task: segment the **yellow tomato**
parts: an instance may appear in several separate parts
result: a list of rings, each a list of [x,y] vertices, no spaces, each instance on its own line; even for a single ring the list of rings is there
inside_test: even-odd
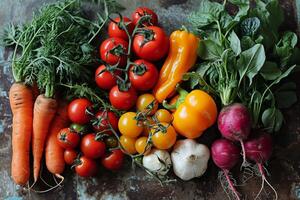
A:
[[[158,120],[158,121],[163,122],[169,123],[172,122],[173,118],[172,114],[167,110],[165,109],[160,109],[156,111],[155,115]]]
[[[151,130],[152,136],[152,141],[154,146],[159,149],[168,149],[172,147],[175,144],[177,135],[175,130],[172,125],[167,124],[169,123],[162,122],[161,125],[166,128],[165,133],[163,130],[159,130],[156,132],[155,132],[157,128],[158,127],[156,127]]]
[[[136,103],[136,107],[138,111],[145,112],[149,112],[149,115],[153,115],[156,111],[158,108],[158,103],[155,99],[155,97],[151,94],[143,94],[139,96]],[[147,111],[148,110],[150,111]]]
[[[148,137],[141,137],[137,139],[135,143],[135,147],[136,151],[140,154],[144,154],[146,155],[151,149],[151,144],[149,143],[147,144]]]
[[[125,151],[130,154],[135,154],[137,152],[135,146],[136,139],[134,138],[129,137],[124,135],[123,134],[120,138],[120,143]]]
[[[138,137],[142,132],[143,130],[143,125],[137,122],[139,121],[135,120],[136,114],[135,112],[126,112],[128,113],[124,113],[120,118],[118,122],[118,127],[121,134],[127,136],[134,138]]]

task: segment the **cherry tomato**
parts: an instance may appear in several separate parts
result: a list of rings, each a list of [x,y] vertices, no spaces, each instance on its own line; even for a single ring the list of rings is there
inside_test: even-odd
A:
[[[137,94],[134,88],[132,87],[129,88],[128,91],[120,91],[118,87],[119,86],[114,86],[110,91],[109,95],[109,99],[112,106],[117,109],[122,110],[128,110],[132,108],[135,104],[137,99]]]
[[[123,164],[124,158],[124,153],[119,149],[114,149],[116,150],[111,150],[113,151],[109,154],[108,154],[103,158],[102,159],[102,164],[106,169],[113,170],[117,170],[121,168]]]
[[[98,132],[106,130],[110,128],[109,123],[116,132],[118,129],[118,121],[119,119],[115,113],[111,111],[100,111],[96,113],[95,118],[97,119],[93,120],[93,129]],[[111,130],[110,132],[109,130],[102,133],[111,134],[109,135],[113,134]]]
[[[143,131],[143,127],[141,123],[140,125],[136,119],[135,121],[136,113],[132,112],[126,112],[128,113],[124,113],[120,118],[118,124],[119,130],[121,134],[130,137],[135,138],[139,136],[142,132]]]
[[[101,46],[100,47],[100,55],[102,60],[111,65],[115,65],[115,64],[119,63],[120,66],[124,66],[126,63],[127,55],[126,57],[128,46],[128,42],[120,38],[114,37],[113,38],[109,38],[102,42]]]
[[[97,171],[97,166],[96,162],[92,159],[88,158],[84,156],[81,156],[79,160],[75,160],[75,163],[78,162],[75,168],[76,173],[80,176],[83,177],[90,177],[95,175]]]
[[[134,25],[136,25],[141,17],[145,15],[149,15],[151,16],[150,23],[148,22],[144,22],[143,25],[157,25],[158,23],[158,17],[156,13],[152,10],[146,7],[138,7],[132,14],[132,21]]]
[[[120,19],[119,17],[118,17],[114,19],[115,22],[111,21],[109,24],[108,29],[108,33],[109,37],[116,37],[121,38],[127,41],[128,41],[128,36],[126,32],[121,25],[120,23],[119,25]],[[123,23],[125,24],[129,34],[131,35],[132,32],[134,28],[134,25],[128,17],[123,17]],[[116,21],[118,23],[115,23]]]
[[[118,83],[116,83],[117,80],[116,76],[120,76],[121,75],[120,71],[113,71],[115,72],[106,71],[106,69],[107,69],[105,65],[102,65],[98,67],[95,73],[95,80],[98,87],[102,89],[109,90]]]
[[[155,116],[158,120],[159,122],[163,122],[170,123],[172,122],[173,118],[172,114],[167,110],[165,109],[160,109],[156,111]]]
[[[88,126],[87,125],[83,125],[74,123],[73,122],[70,126],[71,131],[78,133],[80,135],[85,134],[83,133],[87,133],[88,129]]]
[[[75,123],[82,124],[88,123],[91,118],[91,116],[89,113],[90,110],[92,106],[92,104],[88,99],[82,98],[78,98],[80,99],[76,99],[71,102],[68,107],[68,116],[71,121]]]
[[[137,139],[135,143],[135,146],[136,150],[139,154],[143,154],[145,155],[150,152],[151,148],[151,144],[149,143],[147,144],[148,137],[141,137]]]
[[[140,32],[135,35],[134,39],[133,40],[133,50],[137,56],[143,59],[150,61],[157,61],[161,59],[167,55],[169,48],[169,41],[168,37],[161,27],[151,26],[150,27],[146,27],[142,30],[146,33]],[[149,36],[148,38],[149,34],[154,34],[152,40]]]
[[[166,132],[161,131],[155,132],[154,133],[154,129],[151,130],[152,134],[152,141],[154,146],[159,149],[168,149],[172,147],[175,144],[176,140],[176,135],[177,135],[173,126],[168,124],[164,122],[160,123],[166,128]]]
[[[80,137],[78,133],[74,132],[73,132],[68,128],[63,128],[65,129],[60,130],[58,134],[57,135],[57,139],[58,143],[62,148],[67,149],[72,149],[78,146],[78,145],[80,141]]]
[[[118,146],[118,141],[115,136],[110,136],[106,138],[105,139],[105,143],[107,148],[114,148]]]
[[[135,154],[137,152],[135,148],[135,144],[136,140],[135,138],[127,137],[129,136],[122,135],[120,138],[120,143],[125,151],[130,154]]]
[[[92,133],[90,134],[85,135],[82,139],[80,148],[82,152],[86,157],[94,159],[101,157],[105,154],[105,149],[106,147],[104,142],[102,141],[97,141],[95,137],[96,135]]]
[[[146,91],[152,89],[156,83],[158,79],[159,73],[157,69],[154,64],[151,63],[142,59],[140,59],[133,62],[137,65],[132,65],[129,70],[129,78],[132,85],[136,90],[142,91]]]
[[[78,156],[78,152],[76,150],[72,149],[66,149],[64,152],[64,157],[65,163],[69,165],[73,165],[75,160],[76,160],[77,156]]]
[[[155,99],[155,97],[151,94],[143,94],[139,96],[136,103],[136,107],[138,111],[148,113],[149,115],[153,115],[156,111],[158,108],[158,103]]]

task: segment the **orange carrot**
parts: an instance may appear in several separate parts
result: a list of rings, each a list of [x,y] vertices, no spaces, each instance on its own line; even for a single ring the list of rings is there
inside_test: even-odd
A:
[[[31,88],[28,87],[21,83],[14,83],[11,87],[9,92],[9,96],[10,104],[13,116],[12,135],[12,153],[11,174],[13,179],[15,183],[20,185],[24,185],[28,182],[30,174],[30,160],[29,156],[31,136],[32,132],[32,122],[33,118],[32,114],[33,110],[33,96]]]
[[[40,170],[41,161],[44,149],[45,142],[49,129],[51,122],[55,115],[57,107],[57,103],[56,99],[44,97],[46,96],[42,94],[37,97],[37,98],[34,105],[33,124],[33,131],[32,148],[33,156],[34,162],[33,160],[34,174],[34,179],[35,183],[37,181]]]
[[[68,126],[67,104],[65,103],[61,103],[52,122],[50,126],[50,130],[46,141],[45,154],[46,164],[48,171],[49,171],[53,174],[61,174],[64,170],[65,165],[64,156],[64,150],[57,142],[57,135],[60,130]]]

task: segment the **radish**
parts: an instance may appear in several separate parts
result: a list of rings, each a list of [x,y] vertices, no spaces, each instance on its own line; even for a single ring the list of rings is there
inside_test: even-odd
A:
[[[251,129],[251,117],[249,112],[247,108],[242,104],[238,103],[234,103],[234,104],[222,108],[218,117],[218,128],[224,138],[225,138],[232,141],[236,141],[240,142],[242,148],[243,162],[242,166],[247,166],[246,158],[245,154],[244,143],[243,141],[247,139],[250,133]]]
[[[256,162],[259,172],[261,175],[262,179],[262,183],[261,188],[255,199],[257,199],[264,187],[264,183],[266,182],[274,192],[275,194],[275,199],[279,198],[278,197],[276,191],[271,184],[267,181],[263,165],[271,156],[272,152],[272,139],[270,135],[265,133],[262,134],[256,135],[251,138],[245,142],[245,149],[246,157],[250,160]]]
[[[236,165],[240,157],[240,148],[230,141],[225,139],[218,139],[212,144],[211,149],[212,158],[214,162],[223,172],[230,189],[236,198],[237,199],[239,200],[240,198],[238,193],[234,186],[235,185],[233,181],[231,179],[229,174],[229,170]],[[223,181],[221,181],[223,177],[221,174],[219,177],[220,179],[221,184],[222,182]],[[222,184],[223,188],[227,194],[224,186]]]

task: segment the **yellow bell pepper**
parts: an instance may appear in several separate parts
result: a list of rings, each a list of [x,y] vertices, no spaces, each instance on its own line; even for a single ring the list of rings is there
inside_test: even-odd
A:
[[[196,138],[202,135],[203,131],[204,131],[215,123],[217,116],[217,108],[216,104],[214,100],[210,95],[205,92],[201,90],[194,90],[187,94],[183,102],[179,104],[177,109],[174,114],[173,126],[178,133],[186,137],[191,139]]]
[[[171,34],[170,39],[170,48],[168,56],[165,61],[160,72],[158,82],[155,87],[153,92],[157,101],[161,103],[164,100],[175,91],[176,85],[181,81],[183,74],[187,72],[195,64],[197,57],[197,51],[199,42],[199,38],[185,30],[176,30]]]

